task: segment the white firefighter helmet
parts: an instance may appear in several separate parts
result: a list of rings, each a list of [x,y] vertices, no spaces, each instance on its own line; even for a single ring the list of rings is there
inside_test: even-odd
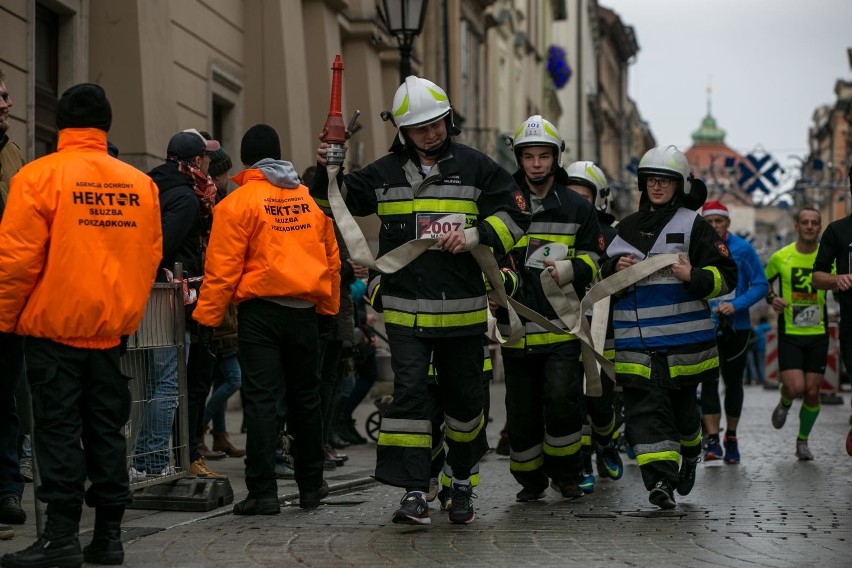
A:
[[[524,147],[537,146],[552,146],[555,150],[555,166],[561,166],[561,155],[565,148],[565,144],[555,126],[549,121],[545,119],[540,115],[534,115],[527,118],[524,122],[517,130],[512,141],[512,145],[519,168],[522,164],[519,155],[519,150]]]
[[[392,117],[394,122],[399,128],[417,126],[431,123],[450,114],[451,106],[445,91],[432,82],[428,80],[411,75],[406,78],[404,83],[397,90],[394,97],[392,109]]]
[[[592,189],[595,208],[600,211],[606,212],[610,206],[611,194],[606,177],[602,170],[591,161],[577,161],[569,165],[566,171],[568,179],[567,185],[576,184]]]
[[[646,180],[648,176],[657,175],[676,179],[682,181],[683,195],[689,195],[691,190],[693,177],[687,160],[684,154],[673,145],[663,146],[662,145],[651,149],[644,154],[638,166],[639,187],[640,191],[646,191]]]

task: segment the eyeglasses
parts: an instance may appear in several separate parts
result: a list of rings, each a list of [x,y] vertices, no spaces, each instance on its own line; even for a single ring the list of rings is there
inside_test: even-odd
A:
[[[656,177],[648,177],[646,183],[647,186],[649,187],[653,186],[657,184],[663,189],[668,189],[674,180],[670,178]]]

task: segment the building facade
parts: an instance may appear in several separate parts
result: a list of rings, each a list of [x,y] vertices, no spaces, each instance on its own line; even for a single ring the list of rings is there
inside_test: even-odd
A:
[[[111,98],[115,118],[110,138],[121,150],[121,158],[145,170],[162,160],[169,137],[180,129],[192,127],[209,131],[234,153],[243,131],[254,123],[267,122],[280,131],[283,153],[301,170],[313,163],[314,149],[327,114],[331,63],[338,52],[344,59],[344,112],[362,111],[361,129],[351,143],[350,166],[361,166],[386,152],[395,133],[393,126],[378,119],[381,111],[388,109],[399,82],[399,52],[396,40],[385,31],[373,0],[75,0],[0,0],[0,26],[3,30],[4,48],[0,61],[15,99],[10,134],[31,159],[47,153],[55,143],[55,107],[59,94],[74,83],[89,81],[103,85]],[[423,31],[415,44],[412,70],[446,88],[455,107],[460,125],[468,131],[462,140],[495,155],[499,133],[508,133],[531,112],[559,113],[554,97],[544,100],[547,90],[543,55],[549,42],[553,3],[528,0],[434,0],[428,3]]]
[[[833,104],[820,106],[813,112],[813,123],[809,130],[808,137],[810,154],[802,166],[802,176],[796,185],[795,200],[798,206],[809,205],[818,207],[822,211],[824,224],[852,213],[852,201],[849,190],[849,174],[852,164],[852,81],[838,80],[834,87],[835,100]],[[849,50],[850,66],[852,68],[852,49]]]

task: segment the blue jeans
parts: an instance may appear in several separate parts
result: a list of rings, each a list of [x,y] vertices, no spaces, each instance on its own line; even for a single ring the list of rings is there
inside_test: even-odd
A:
[[[18,450],[19,420],[17,410],[15,394],[19,382],[24,370],[24,356],[21,337],[11,334],[1,333],[0,338],[0,418],[0,477],[0,498],[12,496],[21,497],[25,483],[20,476]]]
[[[138,470],[151,474],[158,474],[169,464],[170,452],[169,440],[172,433],[178,393],[178,347],[165,347],[149,350],[148,355],[148,377],[145,398],[147,402],[144,412],[142,426],[135,448],[134,467]]]
[[[237,351],[232,351],[225,353],[219,350],[218,357],[218,367],[219,373],[215,373],[214,389],[205,407],[203,421],[205,425],[212,420],[212,431],[216,433],[227,432],[225,417],[227,402],[231,396],[241,388],[242,376]]]

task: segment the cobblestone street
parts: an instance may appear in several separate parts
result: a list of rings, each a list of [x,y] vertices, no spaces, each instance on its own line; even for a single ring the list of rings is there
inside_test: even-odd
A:
[[[783,431],[773,430],[768,420],[778,393],[755,387],[746,387],[746,406],[739,433],[743,463],[737,467],[718,462],[700,465],[696,487],[673,511],[659,511],[649,503],[635,463],[625,457],[625,475],[620,481],[599,481],[594,493],[569,502],[550,489],[542,502],[520,504],[513,500],[518,487],[508,472],[508,459],[489,452],[482,464],[482,484],[476,493],[477,518],[470,526],[454,526],[433,502],[431,528],[394,526],[389,520],[403,492],[370,482],[375,445],[346,448],[351,460],[326,476],[334,491],[321,508],[306,513],[292,503],[280,515],[268,517],[238,517],[230,514],[230,506],[205,514],[129,510],[125,521],[126,566],[224,567],[229,566],[566,566],[774,566],[848,566],[852,548],[852,463],[843,447],[849,419],[848,392],[843,406],[824,406],[811,438],[814,462],[798,462],[793,454],[798,418],[798,401]],[[31,488],[27,488],[30,519],[13,540],[0,542],[0,553],[24,547],[34,535]],[[242,459],[211,462],[212,468],[230,473],[237,501],[245,496],[241,478]],[[488,430],[493,445],[503,421],[503,386],[497,384],[491,394],[496,415]],[[294,483],[281,481],[280,494],[294,498]],[[364,404],[359,412],[359,425],[374,407]],[[93,522],[87,515],[80,530],[85,534]],[[229,423],[239,423],[234,414]]]

